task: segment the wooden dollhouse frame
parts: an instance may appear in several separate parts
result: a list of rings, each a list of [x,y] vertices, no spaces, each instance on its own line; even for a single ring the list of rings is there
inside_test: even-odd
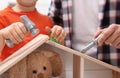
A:
[[[120,78],[120,68],[119,68],[115,66],[110,65],[94,58],[89,56],[82,53],[66,47],[62,45],[50,41],[48,36],[44,35],[38,35],[37,37],[24,46],[12,55],[2,62],[0,64],[0,75],[4,74],[3,73],[8,71],[9,69],[10,76],[9,74],[9,78],[27,78],[26,73],[25,67],[24,65],[25,61],[24,63],[25,60],[24,59],[30,54],[35,52],[35,50],[40,49],[46,49],[55,51],[60,52],[65,52],[76,55],[80,57],[79,59],[73,62],[74,64],[73,64],[73,78],[84,78],[84,61],[87,60],[102,66],[113,71],[113,78]],[[21,73],[19,73],[19,75],[17,74],[16,76],[16,72],[21,72],[19,71],[21,70],[16,69],[18,68],[24,68]],[[75,62],[79,61],[78,60],[81,62],[76,65],[74,65],[75,63],[76,64]],[[15,68],[14,69],[14,65],[19,65]],[[21,75],[23,76],[19,77]],[[22,66],[19,66],[20,65]]]

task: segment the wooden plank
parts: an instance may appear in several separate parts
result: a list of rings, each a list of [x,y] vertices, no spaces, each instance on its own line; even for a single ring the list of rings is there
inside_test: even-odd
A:
[[[74,55],[73,58],[74,59],[73,64],[73,78],[84,78],[84,58],[80,57],[76,55]]]
[[[112,78],[120,78],[120,72],[112,71]]]
[[[80,78],[80,57],[78,55],[74,55],[73,53],[73,78]]]
[[[84,70],[85,72],[84,67],[84,58],[81,57],[80,60],[80,78],[84,78]]]
[[[35,38],[25,45],[20,49],[6,59],[0,63],[0,75],[6,71],[14,65],[24,58],[37,48],[47,41],[49,38],[47,35],[41,35],[43,34],[39,35]]]
[[[112,78],[117,78],[117,72],[116,71],[112,71]]]
[[[92,57],[91,57],[78,51],[75,51],[76,50],[70,49],[71,48],[66,47],[56,43],[54,43],[54,42],[48,41],[46,43],[47,46],[49,46],[50,48],[52,48],[53,50],[60,50],[64,52],[67,52],[72,54],[74,54],[79,56],[83,58],[93,62],[102,66],[103,66],[109,69],[113,70],[118,72],[120,72],[120,68],[117,67],[106,63]],[[54,49],[53,49],[54,48]]]

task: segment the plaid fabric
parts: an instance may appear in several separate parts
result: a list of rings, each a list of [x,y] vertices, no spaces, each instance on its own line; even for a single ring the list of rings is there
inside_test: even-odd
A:
[[[72,24],[71,26],[72,23],[72,19],[71,21],[72,17],[72,0],[52,0],[50,9],[49,10],[49,14],[48,14],[53,20],[55,24],[63,26],[67,34],[65,42],[65,44],[67,47],[71,47],[71,41],[72,27],[71,28]]]
[[[99,6],[99,12],[98,17],[99,21],[98,26],[102,25],[101,24],[102,19],[103,21],[103,15],[104,15],[103,11],[106,1],[107,0],[98,0]]]
[[[71,35],[72,25],[71,26],[72,20],[71,22],[72,18],[72,8],[71,10],[72,4],[72,0],[52,0],[50,9],[49,10],[49,15],[53,20],[56,23],[54,24],[62,25],[65,29],[66,33],[67,31],[66,46],[71,47],[71,37],[72,33]],[[120,23],[119,18],[120,20],[120,1],[118,0],[99,0],[99,17],[98,15],[99,20],[99,24],[101,28],[104,28],[109,26],[110,24],[115,23],[119,24]],[[119,63],[120,59],[119,61],[120,56],[120,52],[119,54],[120,50],[118,49],[113,48],[115,47],[111,47],[107,45],[102,46],[104,47],[99,47],[98,50],[98,59],[99,59],[105,62],[113,65],[118,66],[120,67],[120,61]]]
[[[113,23],[120,24],[120,0],[106,0],[106,3],[103,11],[104,13],[103,20],[101,22],[100,28],[101,26],[101,28],[105,28],[109,26],[109,25]],[[120,49],[117,49],[113,47],[107,45],[103,45],[103,46],[98,48],[98,59],[99,59],[107,63],[120,67]]]

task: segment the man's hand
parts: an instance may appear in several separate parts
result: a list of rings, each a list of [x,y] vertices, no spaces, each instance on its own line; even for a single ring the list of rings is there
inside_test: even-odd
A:
[[[117,48],[120,48],[120,25],[116,24],[111,24],[108,28],[102,29],[97,31],[95,35],[96,38],[98,35],[101,35],[100,39],[98,41],[99,46],[102,46],[103,44],[103,43],[113,46]]]

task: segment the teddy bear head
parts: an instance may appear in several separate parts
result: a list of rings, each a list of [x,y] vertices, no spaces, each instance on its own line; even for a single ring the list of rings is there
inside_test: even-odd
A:
[[[27,59],[27,67],[28,73],[26,73],[30,75],[28,75],[29,77],[27,78],[51,78],[53,75],[55,77],[60,75],[62,72],[62,62],[59,54],[55,52],[47,50],[41,50],[41,51],[34,53],[30,54]]]

